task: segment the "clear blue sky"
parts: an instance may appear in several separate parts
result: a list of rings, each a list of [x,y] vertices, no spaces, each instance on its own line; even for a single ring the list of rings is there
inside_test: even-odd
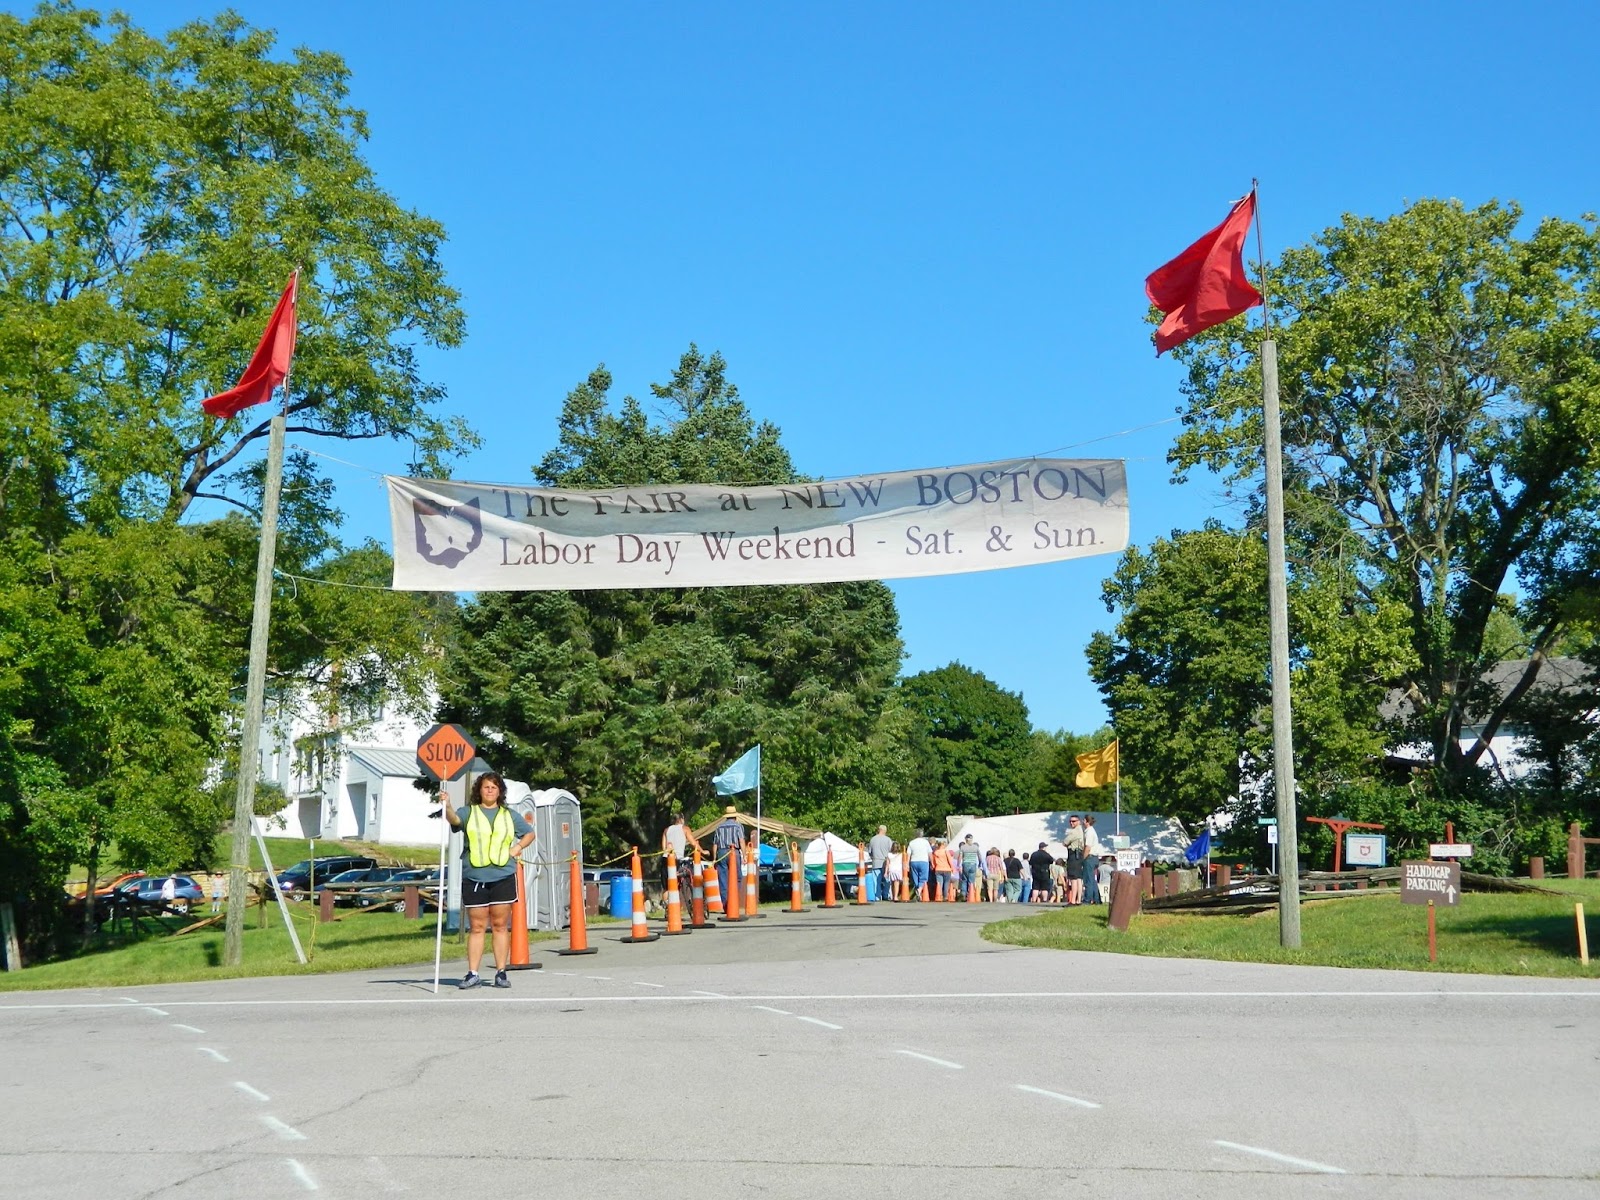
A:
[[[449,229],[446,263],[470,318],[467,344],[426,364],[487,444],[457,468],[459,477],[521,482],[552,442],[563,396],[600,361],[614,372],[618,397],[664,378],[689,343],[721,352],[754,415],[777,423],[800,470],[825,476],[971,462],[1068,448],[1129,459],[1133,540],[1236,515],[1211,483],[1172,486],[1164,457],[1175,432],[1177,367],[1152,357],[1142,278],[1219,219],[1258,175],[1268,255],[1309,239],[1348,212],[1385,215],[1422,196],[1520,200],[1530,216],[1575,216],[1600,204],[1592,3],[1091,5],[963,3],[363,3],[238,0],[235,9],[294,44],[341,52],[354,71],[353,98],[372,118],[368,155],[386,189]],[[1024,696],[1036,726],[1089,731],[1105,720],[1082,650],[1109,618],[1097,596],[1114,558],[1093,560],[895,584],[911,672],[959,660]],[[334,465],[350,536],[388,535],[378,487],[368,475]],[[217,10],[184,0],[119,5],[155,30]],[[325,449],[379,471],[401,470],[405,448],[363,444]]]

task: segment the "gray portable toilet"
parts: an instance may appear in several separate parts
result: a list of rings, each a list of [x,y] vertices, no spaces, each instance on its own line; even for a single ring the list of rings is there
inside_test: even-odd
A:
[[[527,792],[512,800],[512,805],[534,828],[536,836],[532,861],[524,865],[524,881],[529,929],[556,931],[566,928],[570,921],[570,899],[572,856],[576,852],[581,865],[583,850],[580,807],[576,798],[566,789],[552,788]]]

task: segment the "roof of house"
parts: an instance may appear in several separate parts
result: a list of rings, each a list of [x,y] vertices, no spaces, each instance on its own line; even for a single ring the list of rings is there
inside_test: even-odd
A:
[[[376,776],[415,779],[421,775],[414,750],[372,746],[346,746],[351,759]]]
[[[1580,659],[1571,657],[1552,657],[1544,660],[1530,692],[1558,692],[1594,686],[1595,670]],[[1525,658],[1502,660],[1490,666],[1480,678],[1480,683],[1491,688],[1497,704],[1519,683],[1531,660]],[[1414,712],[1411,703],[1400,689],[1391,689],[1379,707],[1379,716],[1386,721],[1406,718]],[[1489,715],[1474,704],[1466,716],[1468,726],[1483,721]]]

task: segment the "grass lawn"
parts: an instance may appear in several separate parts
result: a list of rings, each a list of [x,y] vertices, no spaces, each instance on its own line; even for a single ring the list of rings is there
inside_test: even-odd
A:
[[[1313,901],[1301,906],[1302,949],[1290,952],[1278,946],[1278,916],[1275,909],[1253,915],[1142,913],[1134,917],[1126,934],[1107,930],[1105,906],[1082,907],[992,923],[981,932],[987,940],[1011,945],[1216,960],[1469,973],[1600,978],[1600,881],[1545,881],[1562,895],[1466,893],[1456,908],[1437,908],[1438,964],[1427,961],[1426,907],[1400,904],[1397,893],[1360,893],[1348,898]],[[1591,951],[1590,965],[1584,968],[1578,959],[1574,901],[1584,903]]]
[[[268,928],[258,928],[258,912],[251,911],[243,945],[243,965],[235,968],[222,967],[224,933],[219,926],[176,937],[150,930],[143,936],[125,937],[73,959],[27,967],[18,972],[0,972],[0,992],[77,987],[112,987],[271,975],[314,974],[430,962],[434,953],[435,917],[431,914],[415,922],[389,910],[354,912],[334,922],[316,925],[312,943],[313,909],[304,904],[291,905],[302,946],[308,950],[310,963],[300,966],[274,906],[268,906]],[[445,959],[464,956],[464,943],[458,935],[445,934]],[[530,932],[530,942],[548,941],[555,934]],[[167,918],[169,929],[185,923]]]

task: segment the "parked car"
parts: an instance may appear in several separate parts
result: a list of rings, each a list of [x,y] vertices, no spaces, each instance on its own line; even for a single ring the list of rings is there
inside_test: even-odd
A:
[[[396,875],[410,869],[402,866],[355,868],[324,879],[319,872],[314,892],[333,891],[335,905],[347,907],[356,906],[362,889],[382,890],[386,882]]]
[[[175,896],[170,905],[164,903],[162,894],[167,875],[152,875],[130,880],[120,885],[104,897],[107,915],[122,912],[154,913],[166,909],[181,914],[187,914],[193,906],[204,899],[204,889],[188,875],[171,875],[175,882]]]
[[[405,913],[404,889],[408,886],[417,886],[421,889],[420,896],[422,912],[437,912],[437,889],[439,882],[439,872],[437,867],[429,868],[414,868],[400,871],[382,885],[358,894],[357,905],[363,907],[390,905],[396,913]]]
[[[320,856],[313,860],[303,860],[276,874],[279,885],[286,894],[294,893],[308,894],[313,871],[317,882],[323,882],[342,872],[358,869],[369,869],[377,866],[376,860],[370,857],[349,855]]]

